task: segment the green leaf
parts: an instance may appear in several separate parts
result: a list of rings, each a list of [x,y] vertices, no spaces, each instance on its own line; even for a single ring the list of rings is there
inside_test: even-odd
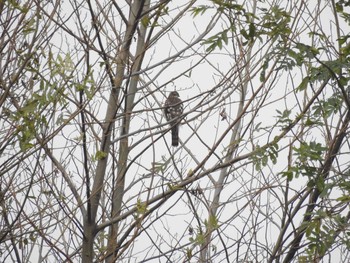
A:
[[[145,202],[143,202],[139,199],[137,199],[136,210],[137,208],[137,214],[140,215],[144,215],[147,211],[147,203]]]
[[[31,33],[35,31],[35,23],[36,21],[34,17],[32,17],[25,25],[24,29],[23,30],[24,35],[29,35],[27,34]]]
[[[296,64],[296,65],[301,66],[304,61],[304,56],[300,53],[298,51],[298,53],[293,50],[294,49],[289,49],[287,53],[287,55],[293,59],[294,59],[294,60]]]
[[[195,238],[191,237],[189,239],[191,242],[197,244],[195,245],[200,245],[204,244],[205,240],[205,236],[201,233],[198,233]]]
[[[19,141],[19,145],[22,152],[24,152],[32,148],[33,147],[35,146],[31,143],[26,141],[24,141],[20,139]]]
[[[29,101],[25,106],[20,109],[20,113],[26,115],[24,116],[28,116],[28,114],[33,113],[34,113],[37,108],[38,102],[37,100],[31,100],[33,101]]]
[[[297,91],[302,91],[306,89],[309,83],[310,79],[308,76],[306,77],[304,77],[302,81],[298,86],[296,90]]]
[[[227,46],[228,43],[228,39],[227,32],[229,31],[226,30],[222,32],[222,39]]]
[[[214,50],[218,47],[221,50],[223,47],[223,42],[226,44],[228,44],[228,38],[227,34],[228,30],[225,30],[213,36],[202,42],[204,43],[201,44],[205,45],[209,44],[209,48],[208,46],[206,50],[208,52],[210,52]]]
[[[143,27],[147,28],[149,26],[150,22],[150,18],[147,16],[143,16],[141,20],[141,23]]]
[[[334,94],[334,95],[326,100],[317,101],[312,108],[314,116],[321,116],[327,118],[331,116],[333,115],[331,114],[336,114],[340,109],[342,105],[343,99],[339,94]]]
[[[281,174],[282,176],[287,178],[288,181],[292,181],[293,177],[293,171],[291,170],[286,170],[288,171],[281,172]]]
[[[94,159],[98,161],[99,160],[100,160],[104,159],[107,155],[107,153],[102,151],[97,151],[95,155],[95,158]]]
[[[198,15],[202,15],[209,9],[211,9],[211,7],[206,5],[201,5],[197,7],[193,7],[191,10],[193,17],[196,17]]]
[[[191,259],[193,255],[192,253],[192,249],[186,248],[186,256],[188,260],[192,260]]]
[[[269,62],[269,58],[265,60],[262,66],[262,70],[260,74],[260,81],[263,82],[266,80],[266,75],[265,77],[266,73],[266,69],[268,68]]]
[[[250,40],[249,35],[245,29],[241,29],[240,32],[241,35],[247,40],[249,40],[249,38]]]
[[[299,42],[300,43],[297,43],[295,47],[299,50],[300,54],[301,55],[307,58],[311,59],[315,58],[315,56],[319,55],[319,50],[316,48],[312,46],[307,45]]]
[[[303,164],[304,163],[308,161],[321,161],[323,158],[323,154],[326,149],[327,151],[327,147],[322,146],[320,143],[315,143],[317,142],[313,141],[309,143],[303,142],[305,143],[301,143],[299,148],[293,147],[294,152],[295,151],[294,155],[296,155],[298,160]],[[306,172],[311,173],[315,172],[314,171],[314,167],[309,166],[305,166]]]
[[[250,23],[249,26],[249,36],[250,40],[253,40],[255,37],[256,32],[256,28],[254,24],[252,23]]]
[[[339,197],[336,199],[337,201],[346,203],[350,202],[350,196],[349,195],[346,195]]]
[[[318,125],[322,125],[323,123],[319,121],[309,118],[307,118],[307,120],[305,122],[305,126],[312,127],[310,126]]]

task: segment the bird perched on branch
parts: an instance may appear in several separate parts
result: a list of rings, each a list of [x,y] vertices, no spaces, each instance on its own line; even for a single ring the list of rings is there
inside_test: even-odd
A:
[[[179,117],[182,115],[183,111],[183,104],[180,98],[179,97],[179,93],[176,91],[171,91],[169,95],[165,102],[164,107],[164,111],[165,117],[167,121],[170,121],[172,136],[172,146],[178,146],[179,140],[179,121],[180,123]]]

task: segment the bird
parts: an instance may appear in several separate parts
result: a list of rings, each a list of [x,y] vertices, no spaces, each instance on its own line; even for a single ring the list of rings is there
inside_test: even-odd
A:
[[[179,93],[176,91],[171,91],[169,95],[164,104],[164,114],[167,121],[170,122],[171,127],[172,141],[172,146],[176,147],[179,143],[179,118],[183,113],[183,105],[182,101],[179,97]]]

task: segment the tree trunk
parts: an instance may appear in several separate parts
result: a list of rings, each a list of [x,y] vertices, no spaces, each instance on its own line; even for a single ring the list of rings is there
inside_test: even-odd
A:
[[[114,82],[114,86],[111,91],[106,115],[103,130],[103,136],[101,142],[101,151],[107,155],[105,157],[98,161],[94,183],[91,194],[91,214],[88,214],[84,224],[84,232],[85,236],[83,240],[82,255],[84,263],[88,263],[93,262],[93,247],[96,224],[96,217],[104,181],[108,158],[109,151],[111,144],[111,132],[114,127],[115,115],[118,109],[118,100],[121,86],[124,78],[125,70],[129,57],[130,45],[140,17],[144,1],[134,1],[130,10],[129,21],[124,39],[124,44],[121,48],[116,60],[117,62],[117,73]],[[124,156],[123,151],[123,143],[121,143],[120,156]],[[108,248],[107,256],[109,252],[114,251]],[[115,239],[110,238],[109,241],[113,241]],[[106,260],[106,262],[114,262],[112,261]],[[109,244],[109,248],[111,248],[110,243]]]
[[[125,180],[127,169],[127,161],[129,153],[128,135],[130,126],[131,113],[133,109],[135,95],[137,91],[137,86],[139,77],[136,75],[131,77],[129,86],[126,95],[124,113],[120,135],[122,138],[120,141],[120,147],[118,159],[118,168],[116,181],[114,187],[112,201],[112,209],[111,218],[117,217],[120,213],[124,194]],[[118,251],[117,243],[118,235],[118,223],[114,223],[110,228],[107,249],[106,263],[115,262]],[[142,63],[145,49],[145,39],[146,27],[140,25],[137,47],[135,56],[135,60],[131,69],[131,73],[139,71]],[[141,13],[145,12],[149,7],[149,0],[144,1],[135,1],[132,6],[129,21],[131,21],[135,28],[141,17]]]

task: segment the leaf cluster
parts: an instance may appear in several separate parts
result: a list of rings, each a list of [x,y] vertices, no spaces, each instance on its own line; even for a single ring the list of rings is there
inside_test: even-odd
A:
[[[294,178],[298,178],[300,175],[309,177],[309,181],[308,186],[312,187],[316,184],[321,191],[324,187],[324,183],[322,179],[318,174],[318,170],[317,165],[313,162],[317,161],[322,162],[324,153],[328,149],[320,144],[320,143],[313,141],[310,142],[302,142],[299,147],[294,147],[292,148],[294,152],[293,154],[296,158],[295,165],[290,167],[289,167],[287,171],[282,172],[282,175],[286,177],[290,182]]]
[[[313,262],[317,259],[323,257],[328,250],[334,243],[337,236],[337,229],[341,229],[345,230],[347,227],[347,218],[338,214],[332,214],[328,211],[321,209],[314,213],[314,215],[311,221],[304,225],[305,229],[305,233],[308,241],[309,242],[304,256],[299,257],[300,262]],[[346,230],[347,236],[345,235],[341,243],[343,243],[349,247],[349,238],[350,232]]]
[[[277,164],[278,151],[279,147],[277,142],[274,142],[267,146],[261,148],[258,144],[255,150],[253,155],[250,158],[255,166],[255,169],[259,171],[268,164],[268,161],[271,160],[273,164]]]

